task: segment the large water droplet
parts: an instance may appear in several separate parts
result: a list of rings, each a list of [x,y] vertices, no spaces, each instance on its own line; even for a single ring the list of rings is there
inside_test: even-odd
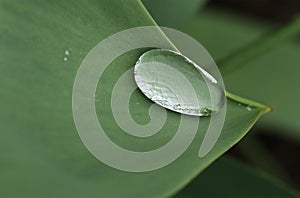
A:
[[[134,74],[136,82],[139,88],[149,99],[162,106],[170,110],[184,114],[199,116],[206,116],[221,109],[225,101],[225,96],[224,89],[219,85],[217,80],[205,70],[188,58],[179,53],[170,50],[162,49],[155,49],[145,52],[139,59],[135,66]]]

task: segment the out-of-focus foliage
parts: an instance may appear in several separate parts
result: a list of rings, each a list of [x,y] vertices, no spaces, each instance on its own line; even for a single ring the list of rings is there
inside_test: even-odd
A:
[[[261,172],[254,171],[248,167],[244,166],[229,158],[223,157],[220,159],[218,159],[216,163],[212,165],[203,173],[195,179],[184,189],[175,196],[177,198],[184,198],[213,197],[247,198],[260,197],[287,198],[298,197],[296,193],[292,190],[285,187],[282,183],[277,181],[277,180],[266,175]]]
[[[172,27],[176,26],[182,22],[186,19],[195,14],[199,11],[199,9],[203,7],[207,1],[208,0],[187,0],[189,1],[181,0],[142,0],[142,1],[147,8],[151,15],[160,26]]]

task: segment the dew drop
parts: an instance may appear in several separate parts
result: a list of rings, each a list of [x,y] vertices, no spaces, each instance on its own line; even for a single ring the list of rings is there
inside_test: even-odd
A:
[[[215,78],[202,68],[191,60],[179,53],[170,50],[162,49],[155,49],[146,52],[140,57],[135,66],[134,73],[135,80],[137,85],[144,95],[154,102],[170,110],[184,114],[198,116],[207,116],[220,110],[223,106],[225,102],[225,94],[224,90]]]
[[[64,55],[65,55],[63,60],[66,62],[67,60],[68,62],[68,56],[72,55],[71,54],[71,48],[68,49],[64,51]]]
[[[252,108],[249,106],[247,106],[247,110],[250,111],[252,111]]]
[[[70,56],[71,54],[71,48],[67,50],[65,50],[65,54],[66,56]]]

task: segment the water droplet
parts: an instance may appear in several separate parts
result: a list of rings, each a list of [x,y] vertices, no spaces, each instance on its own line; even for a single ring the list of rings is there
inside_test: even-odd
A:
[[[65,50],[65,54],[66,56],[70,56],[71,54],[71,48],[67,50]]]
[[[66,50],[65,49],[64,54],[65,56],[63,60],[66,62],[67,60],[68,62],[68,56],[72,55],[71,54],[71,48],[70,48]]]
[[[252,111],[252,108],[249,106],[247,106],[247,110],[250,111]]]
[[[202,68],[191,60],[181,54],[170,50],[162,49],[154,49],[143,54],[136,63],[134,71],[135,80],[139,88],[149,99],[162,106],[170,110],[184,114],[199,116],[207,116],[214,112],[216,112],[222,108],[225,102],[225,96],[224,89],[220,86],[215,78]]]

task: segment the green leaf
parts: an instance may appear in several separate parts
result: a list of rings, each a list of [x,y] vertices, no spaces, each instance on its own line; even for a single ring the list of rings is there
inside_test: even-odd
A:
[[[279,182],[267,175],[263,173],[255,171],[229,158],[222,157],[222,158],[217,160],[217,162],[212,165],[199,176],[190,183],[188,187],[179,192],[175,197],[181,198],[206,197],[225,197],[238,198],[242,197],[246,198],[261,197],[270,197],[277,198],[286,197],[284,198],[293,197],[299,197],[293,191],[285,187]]]
[[[197,10],[204,6],[207,1],[208,0],[190,0],[186,1],[178,0],[143,0],[143,2],[150,13],[158,24],[162,26],[171,27],[175,27],[182,23],[183,21],[191,16],[197,12]]]
[[[241,139],[262,114],[268,111],[267,107],[243,100],[234,96],[228,100],[227,115],[225,125],[219,140],[211,152],[203,158],[198,158],[198,152],[210,118],[203,118],[196,137],[186,152],[175,162],[159,170],[145,173],[132,173],[120,171],[107,166],[100,162],[90,155],[80,140],[73,121],[71,100],[73,84],[77,70],[86,54],[99,42],[108,36],[122,30],[138,26],[153,25],[153,21],[139,1],[116,0],[62,1],[47,1],[31,0],[27,2],[2,0],[0,4],[0,108],[1,154],[0,175],[1,197],[148,197],[167,196],[174,193],[184,186],[201,171]],[[100,81],[96,97],[102,100],[97,106],[97,110],[103,120],[98,120],[110,129],[117,127],[113,119],[109,108],[110,100],[110,91],[115,82],[124,72],[133,67],[135,62],[146,49],[141,49],[122,55],[111,64]],[[178,125],[179,114],[168,112],[168,123],[161,133],[148,142],[128,137],[118,128],[121,133],[113,133],[109,129],[108,135],[118,144],[133,150],[137,149],[150,149],[161,146],[173,136],[172,132]],[[147,107],[152,103],[137,91],[132,97],[132,104],[139,100],[141,108],[129,109],[137,122],[146,122],[148,118],[146,111]],[[247,108],[248,104],[252,106],[250,112]],[[238,105],[239,100],[244,104]]]

